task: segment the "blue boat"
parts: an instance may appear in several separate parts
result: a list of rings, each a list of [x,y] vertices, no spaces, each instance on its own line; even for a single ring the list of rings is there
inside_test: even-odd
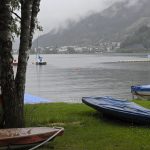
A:
[[[91,107],[97,110],[105,115],[110,116],[114,118],[119,118],[117,119],[125,120],[129,122],[144,124],[146,124],[150,123],[150,109],[147,109],[133,102],[127,100],[115,99],[111,97],[83,97],[82,100],[82,102]]]
[[[136,96],[136,98],[147,100],[150,100],[150,85],[134,85],[136,86],[131,86],[131,92],[133,96],[133,100]]]

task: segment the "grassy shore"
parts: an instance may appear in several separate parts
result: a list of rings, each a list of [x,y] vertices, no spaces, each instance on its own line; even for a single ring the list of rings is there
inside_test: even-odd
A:
[[[103,115],[83,104],[78,104],[56,103],[49,103],[51,104],[29,105],[25,105],[25,114],[26,126],[60,126],[66,128],[63,136],[57,138],[49,144],[40,148],[40,150],[150,150],[150,125],[144,126],[133,125],[132,123],[127,123],[116,120],[111,120],[102,116]],[[137,101],[136,102],[150,109],[150,101]]]

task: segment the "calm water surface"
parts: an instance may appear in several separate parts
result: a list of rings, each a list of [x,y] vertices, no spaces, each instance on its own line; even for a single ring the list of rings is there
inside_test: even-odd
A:
[[[31,55],[29,60],[27,74],[26,93],[36,95],[44,98],[51,99],[56,101],[75,102],[81,102],[81,98],[85,96],[111,96],[117,98],[131,99],[130,86],[137,84],[150,84],[150,62],[119,62],[122,61],[139,60],[143,60],[143,59],[147,60],[146,56],[143,54],[135,56],[134,54],[130,55],[126,54],[109,54],[87,55],[79,55],[81,54],[69,55],[63,55],[42,55],[46,62],[47,60],[47,65],[43,66],[37,66],[34,64],[35,60],[35,56]]]

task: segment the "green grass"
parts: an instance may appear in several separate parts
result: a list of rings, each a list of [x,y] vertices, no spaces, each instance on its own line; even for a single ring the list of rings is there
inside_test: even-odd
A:
[[[25,105],[25,114],[26,126],[60,126],[66,128],[63,136],[57,138],[49,144],[40,148],[40,150],[150,150],[150,126],[139,126],[115,120],[111,120],[104,117],[98,112],[83,104],[78,104],[56,103],[50,103],[52,104],[29,105]],[[150,109],[150,101],[140,101],[136,100],[136,102]]]

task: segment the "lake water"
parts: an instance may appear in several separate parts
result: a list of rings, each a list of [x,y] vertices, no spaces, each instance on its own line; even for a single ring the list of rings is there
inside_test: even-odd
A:
[[[35,56],[31,55],[29,60],[27,74],[26,93],[32,94],[58,102],[81,102],[81,98],[85,96],[111,96],[116,98],[131,99],[131,95],[130,90],[131,85],[142,84],[150,84],[150,62],[129,62],[131,61],[147,60],[146,54],[140,54],[136,55],[132,54],[104,54],[86,55],[76,54],[72,55],[64,54],[57,55],[42,55],[45,61],[47,61],[47,65],[43,66],[38,66],[34,64],[35,60]]]

